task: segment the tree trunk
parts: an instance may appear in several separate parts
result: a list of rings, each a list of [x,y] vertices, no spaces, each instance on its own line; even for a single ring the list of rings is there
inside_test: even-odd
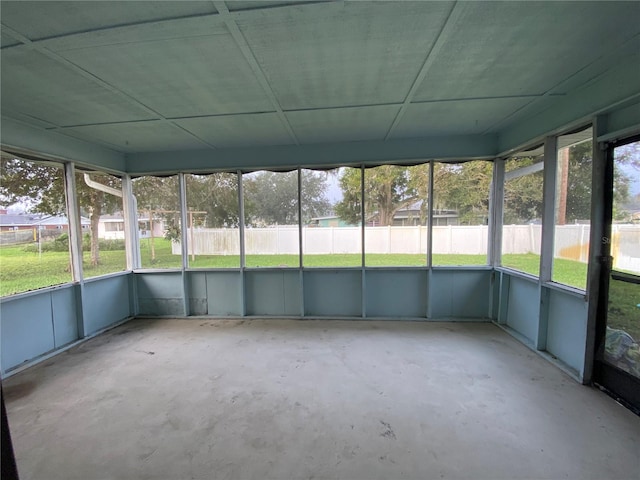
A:
[[[99,254],[99,239],[98,234],[99,226],[99,222],[102,212],[103,192],[97,192],[96,196],[92,196],[93,204],[91,207],[91,263],[92,266],[98,266],[100,261]]]

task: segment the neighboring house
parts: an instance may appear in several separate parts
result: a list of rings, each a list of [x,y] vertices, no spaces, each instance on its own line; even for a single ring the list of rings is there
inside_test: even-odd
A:
[[[422,199],[406,207],[399,209],[394,216],[392,226],[417,226],[421,224],[425,226],[427,221],[420,222],[421,216]],[[443,209],[433,211],[433,226],[440,226],[459,225],[459,216],[457,210]]]
[[[101,215],[98,230],[98,237],[106,239],[124,239],[124,218],[121,212],[111,215]],[[150,224],[148,216],[138,216],[139,238],[147,238],[151,237],[153,233],[153,237],[163,237],[165,232],[165,223],[163,219],[153,218],[153,232],[150,229]]]
[[[352,227],[357,225],[350,224],[341,219],[337,216],[333,216],[317,217],[312,218],[308,225],[310,227]]]
[[[5,210],[0,210],[0,231],[33,230],[33,229],[44,230],[57,230],[68,231],[69,227],[67,217],[63,215],[53,215],[25,213],[21,214],[10,214]],[[88,230],[90,227],[90,220],[82,216],[81,220],[83,230]]]
[[[408,206],[400,209],[394,214],[392,226],[411,226],[426,225],[426,221],[420,222],[421,214],[420,210],[422,201],[418,201]],[[441,210],[434,210],[433,217],[433,225],[438,226],[459,225],[459,216],[457,210],[451,210],[443,209]],[[308,226],[313,227],[351,227],[356,225],[350,224],[342,220],[338,216],[334,216],[318,217],[312,218]],[[378,217],[375,213],[367,219],[367,226],[380,226],[377,220]]]

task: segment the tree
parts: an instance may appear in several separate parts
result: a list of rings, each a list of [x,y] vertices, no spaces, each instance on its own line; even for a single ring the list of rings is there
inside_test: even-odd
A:
[[[14,158],[8,159],[3,158],[0,176],[0,205],[7,206],[20,202],[29,204],[32,212],[42,213],[52,215],[66,214],[64,178],[62,169],[56,166],[37,163]],[[79,173],[76,179],[76,193],[82,214],[89,216],[91,224],[91,265],[96,267],[99,263],[99,253],[98,226],[101,215],[112,213],[122,208],[122,203],[120,198],[89,187],[84,180],[84,175]],[[114,188],[121,189],[121,179],[109,175],[91,173],[91,179],[97,182]]]
[[[460,164],[452,163],[435,163],[434,168],[434,209],[439,210],[447,209],[457,211],[459,223],[464,224],[484,224],[488,217],[489,203],[489,193],[492,176],[492,163],[484,161],[472,161]]]
[[[285,172],[260,171],[244,176],[245,212],[245,221],[247,225],[255,226],[268,225],[298,225],[298,171]],[[326,196],[326,178],[324,173],[305,170],[301,174],[301,196],[302,223],[308,223],[311,218],[327,214],[331,208]]]
[[[503,224],[524,224],[542,219],[543,203],[543,186],[544,174],[542,170],[505,181],[504,190],[504,201]],[[507,160],[505,167],[506,172],[510,172],[525,167],[533,165],[542,161],[541,157],[520,157]]]
[[[216,173],[208,175],[190,175],[186,176],[187,200],[188,210],[207,212],[203,215],[199,214],[194,218],[194,224],[205,226],[210,228],[237,227],[239,223],[238,178],[236,173]]]
[[[412,173],[417,176],[420,171],[417,167],[403,167],[391,165],[385,165],[365,170],[365,212],[367,216],[366,221],[373,221],[382,226],[392,225],[395,214],[401,209],[409,206],[424,196],[425,190],[420,190],[419,183],[412,179]],[[335,213],[346,222],[352,224],[359,223],[361,216],[361,173],[359,169],[346,169],[340,177],[340,185],[344,198],[334,206]]]

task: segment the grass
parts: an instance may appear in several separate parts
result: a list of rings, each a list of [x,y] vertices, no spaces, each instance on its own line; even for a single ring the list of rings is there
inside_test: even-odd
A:
[[[618,280],[611,279],[609,288],[608,321],[608,326],[612,328],[624,330],[634,338],[636,342],[640,342],[640,308],[636,305],[640,305],[640,285],[636,284],[628,283]]]
[[[0,292],[1,296],[63,283],[71,281],[71,274],[69,270],[69,255],[65,252],[46,252],[40,256],[36,253],[25,253],[22,246],[0,247]],[[151,250],[150,239],[141,239],[141,258],[143,268],[181,268],[181,256],[171,254],[171,242],[157,237],[154,241],[155,251],[155,260],[151,260]],[[101,251],[101,264],[95,268],[89,265],[89,252],[84,252],[84,277],[88,278],[125,269],[125,253],[122,249],[112,251]],[[586,280],[586,264],[567,260],[557,259],[554,265],[554,281],[584,289]],[[381,266],[426,266],[426,254],[366,254],[366,265],[374,267]],[[303,262],[305,267],[359,267],[361,263],[361,254],[334,254],[332,255],[304,255]],[[246,266],[251,268],[260,267],[299,267],[299,259],[297,255],[246,255]],[[240,256],[202,255],[195,257],[195,261],[189,260],[189,268],[240,268]],[[433,266],[474,265],[486,265],[486,255],[451,255],[433,254]],[[532,254],[503,256],[503,265],[537,276],[539,265],[539,256]]]

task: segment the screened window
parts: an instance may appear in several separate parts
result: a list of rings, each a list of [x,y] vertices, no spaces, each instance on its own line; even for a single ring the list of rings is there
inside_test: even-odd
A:
[[[553,281],[582,289],[586,289],[590,231],[592,166],[592,132],[590,128],[581,132],[558,137],[557,171],[555,205],[554,253],[552,276]]]
[[[178,175],[166,177],[145,176],[133,179],[132,184],[137,206],[138,232],[142,268],[180,268],[182,264],[181,249],[181,223]]]
[[[124,225],[125,219],[123,211],[122,192],[122,184],[120,178],[99,171],[76,172],[76,190],[82,223],[88,225],[88,229],[83,231],[83,276],[87,278],[126,270],[126,259]]]
[[[427,236],[429,164],[410,167],[385,165],[365,170],[365,266],[427,266]]]
[[[543,184],[544,178],[543,165],[543,154],[540,150],[516,156],[506,161],[505,172],[503,216],[502,245],[502,265],[517,270],[533,275],[539,276],[541,244],[541,230],[543,206]]]
[[[299,251],[298,192],[298,171],[282,172],[259,171],[243,175],[243,181],[245,224],[244,238],[245,246],[245,266],[250,267],[299,267],[300,263]]]
[[[187,226],[188,264],[190,268],[240,268],[240,250],[238,182],[238,175],[234,173],[215,173],[208,175],[186,175],[187,218]]]
[[[41,162],[34,162],[3,155],[1,160],[0,183],[0,295],[4,296],[72,281],[69,250],[69,225],[66,208],[63,166],[57,164]]]
[[[323,172],[317,172],[309,170],[302,170],[302,187],[301,191],[303,219],[303,266],[308,267],[350,267],[362,265],[361,207],[361,168],[341,167]]]
[[[489,199],[492,176],[492,163],[485,161],[473,161],[464,163],[434,163],[432,261],[434,265],[487,265]]]

